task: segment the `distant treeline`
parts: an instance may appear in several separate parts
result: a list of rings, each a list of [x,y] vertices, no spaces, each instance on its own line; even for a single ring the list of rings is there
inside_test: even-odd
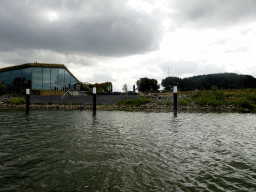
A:
[[[239,75],[235,73],[219,73],[217,74],[212,74],[195,76],[187,78],[172,77],[168,77],[164,79],[163,79],[161,84],[164,88],[164,90],[171,90],[174,85],[178,86],[179,90],[185,91],[196,90],[194,89],[203,90],[210,90],[213,85],[217,86],[218,89],[233,89],[252,88],[256,88],[256,80],[253,76],[249,75]]]
[[[161,84],[164,88],[165,91],[169,91],[173,89],[173,86],[177,85],[179,90],[183,91],[200,90],[211,90],[213,85],[214,86],[219,89],[233,89],[252,88],[256,88],[256,80],[253,76],[249,75],[239,75],[235,73],[219,73],[217,74],[200,75],[187,78],[171,77],[166,77],[166,78],[162,80]],[[138,91],[143,92],[157,92],[160,87],[158,84],[156,79],[149,79],[145,77],[141,78],[136,82]]]

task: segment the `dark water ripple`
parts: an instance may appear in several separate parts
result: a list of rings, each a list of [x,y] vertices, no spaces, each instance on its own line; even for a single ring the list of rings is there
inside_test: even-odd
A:
[[[21,111],[1,110],[0,118],[0,191],[256,191],[256,130],[255,126],[256,116],[252,114],[182,113],[175,119],[170,113],[114,112],[97,112],[96,116],[92,115],[91,111],[57,111],[37,110],[33,111],[27,116]]]

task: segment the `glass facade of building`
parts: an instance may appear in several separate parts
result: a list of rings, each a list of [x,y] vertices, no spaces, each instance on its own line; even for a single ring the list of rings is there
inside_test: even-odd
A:
[[[66,91],[75,87],[75,84],[80,83],[64,68],[55,68],[35,67],[28,67],[30,68],[19,69],[7,71],[0,72],[0,78],[2,82],[8,86],[11,86],[17,88],[24,88],[22,89],[28,88],[33,89],[54,90],[59,90]]]

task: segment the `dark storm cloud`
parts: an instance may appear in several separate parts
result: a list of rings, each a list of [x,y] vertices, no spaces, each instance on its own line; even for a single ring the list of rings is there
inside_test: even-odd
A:
[[[184,25],[192,27],[210,27],[217,28],[226,27],[237,24],[244,24],[255,20],[256,16],[256,0],[192,0],[194,1],[186,0],[177,0],[172,3],[171,6],[175,11],[175,13],[170,15],[172,16],[174,25],[182,26]]]
[[[105,2],[96,0],[92,1],[60,1],[39,1],[17,1],[5,0],[0,2],[0,52],[6,52],[15,51],[20,49],[25,50],[37,49],[38,50],[50,50],[61,53],[68,54],[73,53],[88,54],[98,56],[124,56],[145,53],[157,49],[161,38],[161,33],[159,33],[159,22],[154,18],[149,15],[136,12],[127,8],[124,3],[122,4],[117,1],[107,1]],[[58,14],[58,19],[51,22],[47,16],[52,10]]]

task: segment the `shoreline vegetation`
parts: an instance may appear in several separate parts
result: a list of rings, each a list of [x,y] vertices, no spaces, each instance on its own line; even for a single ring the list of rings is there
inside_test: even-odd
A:
[[[184,111],[197,112],[242,112],[248,112],[256,113],[256,89],[240,89],[242,90],[235,89],[219,90],[213,86],[212,90],[181,91],[178,91],[178,112]],[[97,110],[110,110],[133,111],[150,111],[155,112],[162,111],[173,112],[173,92],[164,92],[162,93],[149,93],[145,94],[141,93],[141,97],[137,99],[133,100],[129,99],[116,102],[118,103],[105,105],[106,104],[97,104]],[[65,104],[61,105],[49,103],[47,104],[32,104],[31,102],[30,107],[32,109],[53,109],[92,110],[93,105],[84,105],[80,103],[73,103],[70,105]],[[5,96],[1,96],[0,103],[0,108],[25,108],[25,97],[12,97],[8,95],[3,95]]]

